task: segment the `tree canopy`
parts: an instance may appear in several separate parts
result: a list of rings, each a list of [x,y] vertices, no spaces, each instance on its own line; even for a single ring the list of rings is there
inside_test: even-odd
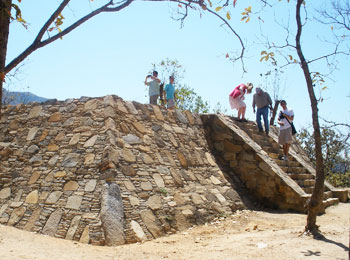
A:
[[[324,163],[326,178],[331,184],[335,186],[350,187],[350,180],[349,176],[350,172],[350,146],[348,141],[345,136],[337,132],[328,126],[321,126],[321,141],[322,151],[324,158]],[[315,150],[315,141],[312,133],[309,132],[307,128],[303,128],[297,133],[297,138],[307,156],[315,166],[316,161]]]

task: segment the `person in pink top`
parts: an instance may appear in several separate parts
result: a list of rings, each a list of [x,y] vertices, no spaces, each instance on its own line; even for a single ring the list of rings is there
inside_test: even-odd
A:
[[[229,99],[230,105],[232,109],[237,109],[238,111],[238,120],[241,121],[247,121],[245,118],[246,105],[244,101],[244,96],[247,92],[249,94],[251,93],[253,88],[253,84],[251,83],[243,84],[243,83],[234,88],[234,89],[229,95]]]

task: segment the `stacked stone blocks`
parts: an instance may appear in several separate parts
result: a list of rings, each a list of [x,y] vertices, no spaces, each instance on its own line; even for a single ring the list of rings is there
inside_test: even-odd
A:
[[[99,98],[85,98],[39,104],[12,106],[6,108],[0,123],[0,223],[51,236],[98,245],[113,245],[147,240],[186,229],[195,224],[202,224],[220,215],[231,214],[236,210],[245,208],[244,203],[226,179],[211,155],[205,136],[201,118],[186,111],[178,111],[172,112],[160,107],[124,101],[115,95]]]
[[[232,120],[227,120],[224,116],[208,115],[202,115],[202,119],[205,125],[210,147],[215,155],[217,161],[230,169],[228,175],[233,178],[238,177],[256,200],[267,207],[272,208],[276,208],[301,212],[305,212],[304,205],[308,196],[294,181],[285,174],[282,170],[256,142]]]

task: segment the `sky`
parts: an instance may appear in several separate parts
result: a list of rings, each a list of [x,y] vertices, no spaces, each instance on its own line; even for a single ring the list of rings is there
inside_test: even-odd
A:
[[[293,4],[286,1],[279,2],[272,8],[266,9],[261,13],[253,15],[249,24],[241,21],[241,14],[248,5],[245,1],[238,0],[235,8],[230,8],[232,18],[230,22],[246,45],[246,56],[244,63],[247,73],[243,73],[241,63],[233,63],[225,57],[227,53],[232,57],[236,53],[241,51],[239,41],[232,34],[216,17],[204,12],[190,11],[182,28],[180,22],[173,19],[176,14],[176,4],[168,2],[156,2],[136,1],[120,12],[100,14],[64,37],[32,53],[21,65],[15,78],[7,79],[7,87],[13,91],[29,91],[41,97],[62,100],[84,96],[97,97],[113,94],[126,100],[148,103],[148,93],[144,81],[152,66],[165,59],[176,60],[185,68],[184,78],[176,84],[186,84],[213,107],[219,102],[227,110],[227,114],[236,116],[237,112],[229,108],[228,95],[237,84],[250,82],[268,91],[272,97],[277,93],[272,86],[273,76],[265,77],[264,73],[272,69],[268,62],[260,62],[260,52],[267,49],[262,43],[265,39],[262,35],[267,35],[271,43],[285,45],[286,31],[279,25],[284,25],[289,31],[292,43],[295,26]],[[320,87],[315,87],[316,96],[322,96],[323,102],[319,103],[319,113],[322,118],[332,121],[350,124],[350,87],[349,83],[350,57],[343,56],[338,59],[338,67],[324,84],[328,88],[320,92]],[[61,1],[57,0],[40,0],[30,1],[24,0],[19,4],[24,19],[28,22],[28,29],[15,22],[11,23],[7,59],[8,63],[31,44],[41,27]],[[285,66],[284,72],[277,75],[278,83],[278,98],[287,100],[288,107],[294,109],[296,129],[311,126],[311,107],[305,81],[300,66]],[[311,25],[310,19],[303,31],[302,42],[306,58],[313,59],[331,52],[333,47],[329,44],[331,30],[329,26]],[[70,6],[62,13],[65,18],[62,28],[107,1],[97,0],[92,2],[72,0]],[[249,120],[255,119],[252,109],[252,95],[246,95],[247,111],[246,115]],[[325,67],[324,61],[312,65],[312,71],[323,71]],[[260,5],[252,1],[253,12],[258,11]],[[309,1],[314,7],[323,1]],[[287,52],[295,57],[295,53]],[[223,10],[218,13],[225,15]]]

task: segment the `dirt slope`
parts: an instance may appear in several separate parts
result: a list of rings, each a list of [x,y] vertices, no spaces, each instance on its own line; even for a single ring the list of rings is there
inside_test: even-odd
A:
[[[350,203],[342,203],[327,209],[327,214],[320,216],[317,222],[320,226],[325,239],[318,240],[305,236],[300,236],[306,221],[306,216],[301,214],[248,211],[242,211],[225,219],[218,220],[205,226],[197,227],[187,231],[141,244],[134,244],[117,247],[98,247],[40,235],[19,230],[5,226],[0,226],[0,259],[14,260],[25,259],[45,260],[49,259],[70,260],[102,260],[107,259],[112,260],[141,259],[189,259],[193,260],[232,259],[303,259],[312,260],[349,259],[349,251]]]

